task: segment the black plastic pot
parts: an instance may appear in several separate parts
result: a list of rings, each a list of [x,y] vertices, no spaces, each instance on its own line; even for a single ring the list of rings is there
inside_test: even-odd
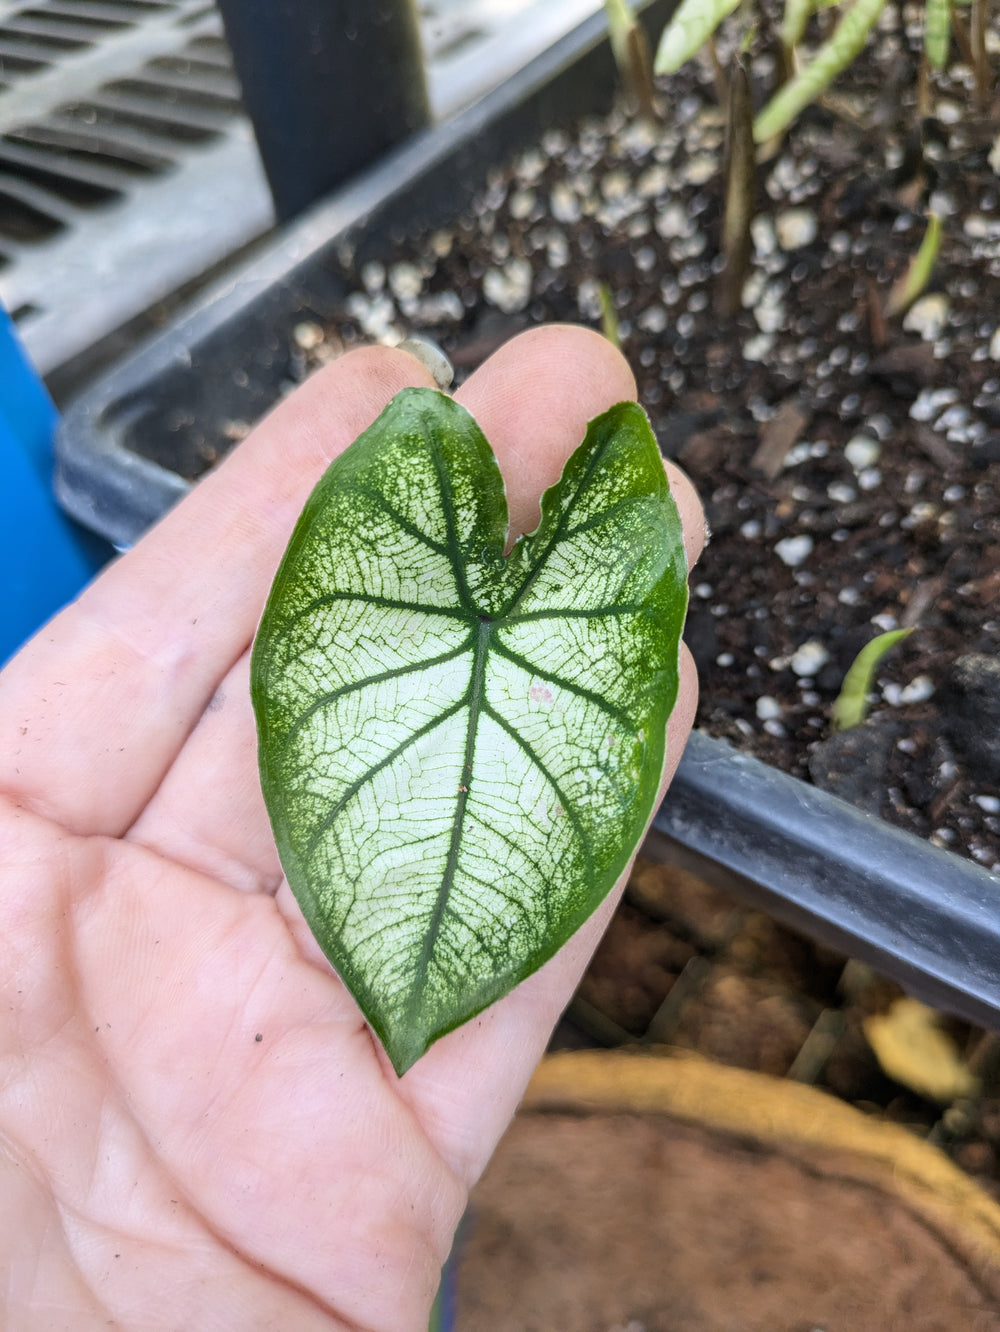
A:
[[[279,219],[291,218],[361,169],[378,160],[386,150],[429,123],[429,111],[414,0],[217,0],[277,211]]]
[[[595,16],[490,96],[447,125],[419,134],[354,183],[315,208],[214,289],[168,330],[96,384],[67,411],[59,441],[58,492],[69,512],[122,548],[129,545],[189,488],[182,474],[202,451],[222,439],[226,422],[256,420],[277,399],[290,372],[291,329],[304,319],[330,317],[348,294],[335,257],[347,248],[360,260],[391,255],[395,237],[451,218],[484,182],[488,168],[551,126],[609,106],[616,78],[601,16]],[[980,1024],[1000,1026],[1000,880],[969,861],[944,852],[704,736],[694,735],[656,824],[652,854],[685,864],[821,941],[872,964],[924,999]],[[653,0],[644,9],[652,31],[658,31],[673,6],[670,0]],[[178,471],[167,471],[147,455],[173,448]]]

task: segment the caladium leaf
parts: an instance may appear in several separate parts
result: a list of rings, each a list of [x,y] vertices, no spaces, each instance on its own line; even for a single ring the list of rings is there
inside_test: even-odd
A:
[[[540,525],[505,554],[508,508],[498,463],[473,417],[452,399],[433,390],[405,390],[326,472],[305,507],[275,580],[254,647],[251,669],[262,784],[284,870],[314,934],[402,1074],[435,1040],[500,997],[554,954],[610,891],[643,833],[657,793],[665,758],[665,725],[677,693],[679,640],[686,606],[686,569],[680,523],[649,422],[635,403],[621,403],[593,421],[558,482],[542,497]]]

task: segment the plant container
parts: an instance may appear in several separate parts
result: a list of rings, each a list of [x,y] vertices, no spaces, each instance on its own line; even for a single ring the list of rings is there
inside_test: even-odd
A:
[[[121,549],[129,546],[189,489],[190,481],[244,427],[265,414],[295,377],[295,326],[332,318],[352,289],[340,260],[348,253],[356,269],[369,258],[391,263],[401,238],[453,219],[485,183],[489,170],[547,130],[611,106],[617,79],[602,15],[594,15],[495,92],[448,123],[420,133],[290,225],[243,266],[228,274],[164,331],[97,382],[68,408],[58,439],[58,494],[69,512]],[[1000,880],[974,863],[923,841],[718,741],[695,733],[655,825],[646,853],[685,865],[814,937],[881,970],[921,999],[980,1025],[1000,1026]],[[642,8],[651,35],[659,33],[674,5],[655,0]]]

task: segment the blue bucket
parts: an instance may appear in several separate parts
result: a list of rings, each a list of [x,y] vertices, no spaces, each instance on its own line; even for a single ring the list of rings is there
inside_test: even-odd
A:
[[[5,570],[0,608],[0,664],[8,659],[35,630],[77,594],[112,553],[111,548],[76,526],[58,507],[52,491],[52,442],[58,414],[45,388],[23,351],[9,317],[0,307],[0,569]]]

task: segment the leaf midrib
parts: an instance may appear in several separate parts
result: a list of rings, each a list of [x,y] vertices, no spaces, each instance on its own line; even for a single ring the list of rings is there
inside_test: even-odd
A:
[[[487,619],[480,618],[474,660],[466,695],[469,708],[464,754],[448,853],[433,913],[425,935],[415,975],[422,981],[431,955],[451,893],[457,868],[463,830],[473,778],[473,761],[480,714],[485,696],[484,679],[493,624]],[[411,991],[410,1004],[412,1010],[418,989],[415,985]]]

